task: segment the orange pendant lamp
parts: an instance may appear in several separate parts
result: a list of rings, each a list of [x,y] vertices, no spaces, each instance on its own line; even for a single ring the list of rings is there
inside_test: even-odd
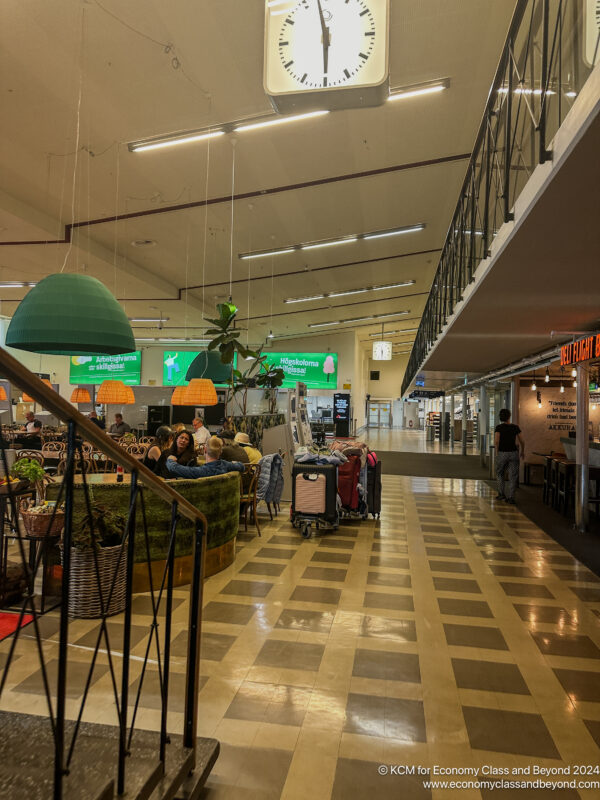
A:
[[[33,397],[32,397],[24,392],[23,391],[22,398],[22,402],[36,402]],[[53,389],[52,385],[49,379],[45,378],[41,378],[42,383],[44,383],[48,388]]]
[[[100,386],[96,398],[97,403],[103,404],[120,405],[127,405],[136,403],[133,391],[130,386],[126,386],[121,380],[104,380]]]
[[[89,391],[84,388],[78,387],[73,390],[70,400],[71,403],[78,404],[87,403],[91,403],[91,397]]]
[[[185,391],[187,387],[184,385],[179,385],[175,387],[175,388],[172,394],[171,401],[170,400],[171,405],[184,405],[183,398]]]
[[[215,387],[211,379],[197,378],[191,380],[185,389],[182,400],[181,405],[200,406],[212,406],[216,405],[218,401]]]
[[[2,401],[6,401],[8,400],[6,391],[4,387],[0,385],[0,402]]]

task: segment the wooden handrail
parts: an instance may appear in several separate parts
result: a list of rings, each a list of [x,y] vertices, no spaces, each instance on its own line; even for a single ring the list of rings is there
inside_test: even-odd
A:
[[[169,503],[177,502],[179,513],[194,521],[200,520],[203,524],[203,531],[207,532],[206,516],[168,484],[158,477],[138,460],[128,453],[70,403],[47,385],[4,349],[0,347],[0,370],[3,376],[16,386],[23,390],[47,410],[51,411],[56,417],[65,423],[71,421],[75,422],[79,433],[86,440],[91,442],[114,462],[130,472],[137,471],[139,480],[156,494]]]

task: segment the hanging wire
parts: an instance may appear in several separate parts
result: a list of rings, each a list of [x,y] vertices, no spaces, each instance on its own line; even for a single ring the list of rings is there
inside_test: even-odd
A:
[[[248,259],[247,295],[247,316],[246,345],[246,349],[249,349],[249,340],[250,318],[250,295],[251,273],[251,265],[252,259]],[[251,252],[252,234],[252,221],[250,220],[248,240],[248,252]],[[252,212],[253,204],[248,204],[249,211]]]
[[[83,59],[84,37],[85,9],[83,6],[81,12],[81,29],[80,42],[79,65],[79,84],[76,117],[76,134],[75,151],[71,192],[71,222],[75,222],[76,185],[79,151],[81,114],[81,110],[83,83],[83,72],[82,63]],[[73,236],[71,235],[69,243],[60,272],[63,273],[72,250],[73,244]]]
[[[273,305],[274,281],[274,257],[275,256],[271,255],[271,287],[270,310],[270,333],[272,333],[272,327]]]
[[[185,338],[187,338],[188,332],[188,296],[189,274],[190,252],[191,224],[191,216],[192,212],[191,208],[188,212],[188,222],[186,240],[186,251],[185,274],[185,295],[184,318],[184,324]],[[189,201],[191,202],[191,187],[188,196]],[[160,315],[162,321],[162,312]]]
[[[115,199],[115,214],[113,242],[113,260],[114,282],[113,293],[116,297],[117,289],[117,257],[118,243],[119,201],[120,164],[120,148],[117,144],[116,159],[116,176]]]
[[[231,213],[230,236],[230,264],[229,287],[229,297],[231,303],[232,297],[232,288],[233,266],[233,245],[234,223],[234,207],[235,185],[235,149],[236,143],[235,139],[232,139],[232,171],[231,194]]]
[[[206,168],[205,191],[204,218],[204,240],[203,253],[202,276],[202,322],[204,326],[205,284],[205,273],[206,265],[207,245],[208,223],[208,192],[209,180],[210,158],[210,137],[207,142]]]

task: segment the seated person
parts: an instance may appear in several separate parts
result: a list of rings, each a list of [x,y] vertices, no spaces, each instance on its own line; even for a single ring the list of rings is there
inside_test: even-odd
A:
[[[247,433],[240,432],[235,435],[234,442],[242,447],[248,457],[250,464],[257,464],[262,457],[262,455],[259,450],[251,445],[249,437]]]
[[[196,448],[204,447],[210,438],[211,436],[210,431],[204,426],[204,422],[202,417],[199,416],[194,418],[192,423],[194,428],[194,433],[193,435]]]
[[[234,442],[235,435],[233,431],[225,430],[220,434],[224,444],[223,445],[222,458],[227,461],[236,461],[245,464],[250,463],[248,454],[246,452],[240,445]]]
[[[24,448],[37,449],[41,449],[42,445],[41,434],[42,424],[35,416],[33,412],[26,412],[26,424],[21,429],[23,433],[15,439],[15,443]]]
[[[211,436],[206,446],[205,452],[206,462],[203,466],[185,466],[178,464],[173,454],[167,457],[166,466],[171,477],[189,478],[193,479],[212,476],[234,471],[244,472],[244,464],[237,462],[230,462],[222,459],[223,440],[215,436]]]
[[[167,454],[168,457],[173,457],[178,464],[186,466],[191,466],[196,464],[194,445],[192,434],[185,430],[183,430],[176,434],[173,442]]]
[[[97,412],[94,410],[89,413],[88,417],[92,423],[94,423],[100,430],[105,430],[105,424],[104,420],[98,417]]]
[[[110,426],[109,431],[110,434],[116,436],[121,436],[126,433],[129,433],[131,430],[130,426],[123,420],[123,415],[120,413],[115,413],[115,422]]]
[[[162,426],[157,429],[155,437],[155,443],[151,446],[143,460],[144,465],[154,472],[157,476],[165,478],[170,476],[166,468],[166,461],[169,454],[171,454],[171,449],[173,442],[173,432],[169,426]]]

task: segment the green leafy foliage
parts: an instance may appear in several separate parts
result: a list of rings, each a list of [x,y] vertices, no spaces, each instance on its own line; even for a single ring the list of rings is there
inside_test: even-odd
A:
[[[74,529],[72,536],[72,546],[80,550],[89,550],[94,548],[115,546],[121,544],[125,532],[126,524],[126,517],[114,512],[109,508],[101,504],[93,503],[91,507],[91,513],[85,516],[78,527]]]
[[[25,458],[21,458],[14,463],[10,472],[11,476],[23,480],[27,480],[33,483],[37,483],[43,481],[46,475],[44,469],[36,459]]]

